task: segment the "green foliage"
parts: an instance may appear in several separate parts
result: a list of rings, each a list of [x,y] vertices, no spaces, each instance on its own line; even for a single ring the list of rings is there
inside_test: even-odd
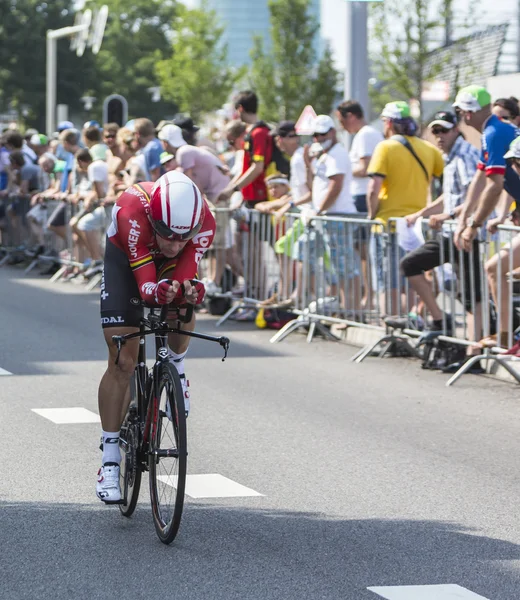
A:
[[[256,38],[251,52],[252,66],[249,75],[250,84],[260,98],[260,115],[267,120],[274,121],[285,119],[296,119],[306,104],[312,104],[317,112],[330,113],[336,92],[338,73],[334,67],[330,50],[328,47],[319,62],[315,48],[319,26],[309,12],[310,0],[269,0],[271,31],[271,41],[270,50],[266,50],[260,37]]]
[[[227,63],[227,48],[221,41],[224,30],[216,21],[215,12],[204,9],[190,10],[180,6],[174,24],[174,30],[169,57],[158,61],[155,71],[161,86],[162,92],[166,98],[173,100],[177,103],[181,112],[189,113],[195,118],[199,118],[202,114],[219,108],[226,102],[236,82],[242,77],[243,71],[231,68]]]
[[[74,24],[72,0],[53,0],[52,2],[39,0],[1,0],[0,5],[0,110],[5,111],[11,108],[18,110],[27,107],[26,125],[44,129],[45,121],[46,34],[47,29],[57,29]],[[81,106],[80,98],[85,87],[91,84],[88,80],[88,73],[92,63],[92,56],[79,58],[69,50],[69,40],[59,40],[57,44],[58,52],[58,103],[69,104],[73,110]]]
[[[370,90],[373,111],[377,114],[387,102],[398,99],[407,100],[413,98],[420,99],[422,87],[426,74],[429,80],[433,80],[442,67],[442,62],[426,69],[430,53],[444,44],[446,33],[451,32],[454,0],[386,0],[371,5],[370,56],[373,74],[377,82]],[[475,26],[475,20],[478,13],[479,0],[473,0],[470,11],[463,20],[467,30]]]
[[[155,70],[156,62],[166,57],[170,50],[169,29],[176,13],[176,0],[88,0],[86,7],[93,9],[107,3],[109,10],[109,17],[101,50],[95,58],[90,80],[90,93],[98,98],[96,118],[100,118],[102,101],[106,96],[115,93],[125,96],[128,100],[130,117],[139,117],[146,116],[156,122],[168,115],[173,116],[177,111],[176,103],[163,100],[156,103],[152,102],[149,88],[159,85]]]

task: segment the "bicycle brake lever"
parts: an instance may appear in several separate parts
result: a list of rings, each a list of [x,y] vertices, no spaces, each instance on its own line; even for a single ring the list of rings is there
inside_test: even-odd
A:
[[[224,350],[224,357],[222,358],[222,362],[224,362],[227,357],[229,348],[230,342],[229,338],[225,337],[221,337],[220,339],[219,337],[219,343]]]

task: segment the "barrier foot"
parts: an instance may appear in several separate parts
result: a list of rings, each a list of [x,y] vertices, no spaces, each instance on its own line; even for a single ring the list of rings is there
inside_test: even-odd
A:
[[[86,286],[86,291],[91,291],[101,282],[103,275],[102,273],[98,273],[92,277]]]
[[[238,303],[234,305],[216,322],[215,326],[218,327],[222,325],[224,323],[237,311],[241,308],[243,308],[246,306],[242,303]]]
[[[474,365],[482,360],[496,360],[496,357],[490,356],[476,355],[471,358],[450,378],[446,384],[446,387],[452,386],[456,381]]]
[[[33,260],[24,271],[24,274],[27,274],[31,271],[39,264],[39,260],[37,258]]]
[[[67,266],[63,265],[50,279],[49,281],[53,283],[58,281],[64,275],[67,270]]]
[[[339,341],[339,339],[330,332],[328,328],[321,323],[316,321],[311,321],[309,329],[307,336],[307,343],[311,343],[316,333],[317,332],[327,339],[334,341]]]
[[[291,333],[299,328],[299,327],[307,325],[309,321],[305,320],[300,315],[298,318],[288,322],[273,336],[268,340],[273,344],[281,341]]]
[[[8,260],[10,256],[10,253],[7,253],[0,261],[0,267],[4,265]]]
[[[354,355],[351,359],[352,362],[361,363],[366,357],[370,355],[377,346],[384,342],[391,342],[393,335],[386,335],[375,342],[363,348]]]

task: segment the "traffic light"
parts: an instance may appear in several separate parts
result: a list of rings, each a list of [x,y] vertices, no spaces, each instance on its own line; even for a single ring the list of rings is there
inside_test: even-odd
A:
[[[121,126],[123,126],[128,120],[128,104],[126,98],[117,94],[109,95],[104,101],[103,106],[103,122],[106,123],[114,122]]]

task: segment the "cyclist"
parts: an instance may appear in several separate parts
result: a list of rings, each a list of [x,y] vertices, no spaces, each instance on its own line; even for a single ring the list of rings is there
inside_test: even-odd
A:
[[[211,244],[215,230],[215,221],[198,188],[187,176],[177,171],[171,171],[160,177],[155,183],[147,182],[132,185],[118,199],[113,210],[111,223],[107,233],[103,278],[101,286],[101,321],[109,353],[108,367],[100,382],[98,398],[102,429],[103,457],[96,488],[97,496],[106,503],[118,502],[121,498],[119,483],[119,466],[121,458],[119,447],[119,431],[130,400],[129,384],[138,356],[139,338],[129,340],[121,349],[118,364],[115,364],[117,349],[112,340],[112,335],[122,335],[137,331],[143,314],[142,300],[151,305],[170,304],[181,295],[181,284],[184,284],[184,301],[193,304],[201,303],[205,292],[202,283],[192,286],[189,280],[195,278],[199,261]],[[184,360],[189,346],[189,336],[169,334],[170,359],[180,375],[187,412],[189,408],[189,384],[185,375]],[[194,318],[183,327],[190,331],[195,328]]]

